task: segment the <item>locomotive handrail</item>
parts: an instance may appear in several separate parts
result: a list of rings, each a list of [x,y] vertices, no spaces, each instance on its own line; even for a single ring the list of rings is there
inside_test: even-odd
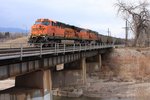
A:
[[[96,44],[63,44],[59,43],[51,44],[53,43],[49,44],[45,44],[50,46],[48,47],[43,46],[46,45],[41,43],[36,43],[37,47],[33,47],[33,46],[28,44],[29,47],[26,47],[24,43],[20,43],[18,48],[0,48],[0,60],[15,58],[20,58],[21,61],[23,57],[36,56],[42,57],[42,55],[49,54],[55,54],[62,53],[64,54],[68,52],[77,52],[91,50],[97,49],[108,48],[116,46],[112,44],[106,44],[102,43]],[[14,43],[13,45],[15,45]],[[117,46],[119,46],[118,44]]]

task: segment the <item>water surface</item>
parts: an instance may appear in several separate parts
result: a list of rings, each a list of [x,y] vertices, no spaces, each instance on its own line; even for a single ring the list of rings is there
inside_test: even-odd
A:
[[[99,98],[92,98],[86,97],[74,98],[66,97],[62,97],[54,96],[54,98],[53,96],[54,100],[103,100]]]
[[[83,97],[77,98],[63,97],[55,96],[54,95],[53,100],[134,100],[132,99],[124,99],[118,98],[114,98],[110,99],[112,98],[108,99],[103,99],[97,98]]]

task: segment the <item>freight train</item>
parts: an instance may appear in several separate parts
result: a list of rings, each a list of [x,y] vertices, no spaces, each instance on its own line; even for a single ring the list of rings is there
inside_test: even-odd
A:
[[[79,43],[83,44],[106,43],[111,43],[120,44],[124,43],[124,40],[120,38],[117,38],[109,36],[105,36],[95,31],[88,29],[86,29],[82,28],[67,24],[58,21],[54,21],[49,19],[37,19],[34,25],[32,26],[31,31],[31,35],[29,39],[29,43],[41,43],[45,44],[52,43],[61,43],[70,44]]]

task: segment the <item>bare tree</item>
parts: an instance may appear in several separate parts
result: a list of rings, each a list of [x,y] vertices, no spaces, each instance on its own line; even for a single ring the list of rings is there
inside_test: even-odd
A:
[[[118,8],[118,15],[120,12],[122,16],[123,14],[123,17],[126,21],[127,19],[130,24],[131,29],[133,32],[135,36],[135,40],[134,41],[133,46],[136,46],[138,41],[138,40],[142,39],[139,37],[143,37],[143,35],[147,35],[148,38],[144,39],[146,38],[141,38],[145,40],[144,41],[149,38],[149,28],[150,22],[149,18],[150,18],[149,10],[147,8],[149,5],[150,4],[146,1],[140,2],[140,0],[138,4],[128,3],[126,3],[122,1],[118,0],[119,1],[115,4]]]

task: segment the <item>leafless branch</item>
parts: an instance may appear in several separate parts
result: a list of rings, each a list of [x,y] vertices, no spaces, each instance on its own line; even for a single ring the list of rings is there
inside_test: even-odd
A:
[[[123,17],[124,15],[124,19],[128,20],[128,21],[130,25],[131,29],[135,35],[135,40],[133,45],[136,46],[137,42],[140,39],[138,38],[144,34],[150,35],[150,32],[148,32],[148,29],[150,29],[149,26],[150,28],[150,13],[148,9],[146,8],[150,5],[149,4],[146,0],[144,1],[139,1],[139,3],[137,4],[129,3],[131,4],[127,3],[126,3],[120,0],[117,0],[117,3],[114,5],[118,8],[117,13],[122,15]]]

